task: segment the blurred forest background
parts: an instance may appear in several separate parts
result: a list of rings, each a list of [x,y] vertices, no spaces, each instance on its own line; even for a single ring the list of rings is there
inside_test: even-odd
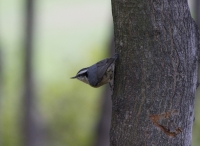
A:
[[[98,61],[106,57],[110,56],[110,51],[113,34],[113,27],[111,5],[111,0],[60,0],[56,1],[50,0],[37,0],[32,3],[33,11],[33,18],[28,16],[31,5],[27,5],[28,0],[1,0],[0,3],[0,146],[60,146],[107,146],[108,144],[102,144],[101,141],[108,141],[108,134],[111,108],[110,103],[111,101],[110,94],[106,86],[95,89],[76,80],[71,80],[70,77],[74,76],[80,69],[89,66]],[[200,92],[198,88],[195,109],[195,119],[193,131],[193,141],[192,146],[200,146],[200,97]],[[200,5],[190,0],[190,7],[193,18],[197,18],[197,9]],[[27,53],[32,56],[26,57]],[[102,134],[106,137],[101,138]],[[30,29],[32,32],[26,32]]]

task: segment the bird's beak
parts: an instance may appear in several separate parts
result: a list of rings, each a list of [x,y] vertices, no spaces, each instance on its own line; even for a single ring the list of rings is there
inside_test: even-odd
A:
[[[69,79],[74,79],[78,77],[76,76],[72,77]]]

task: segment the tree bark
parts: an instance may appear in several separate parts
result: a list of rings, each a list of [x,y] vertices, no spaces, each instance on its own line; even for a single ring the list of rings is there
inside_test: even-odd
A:
[[[149,1],[139,0],[112,0],[112,4],[114,28],[116,52],[120,54],[116,64],[115,71],[115,79],[114,92],[112,98],[112,118],[110,134],[110,146],[167,146],[172,145],[177,146],[191,146],[192,128],[194,117],[194,103],[197,81],[198,57],[197,52],[199,45],[199,37],[196,25],[191,17],[188,5],[187,0],[153,0]]]

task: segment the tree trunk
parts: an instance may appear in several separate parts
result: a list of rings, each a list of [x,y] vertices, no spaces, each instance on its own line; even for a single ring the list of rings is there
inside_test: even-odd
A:
[[[3,90],[2,87],[3,89],[3,62],[2,55],[3,57],[2,52],[1,43],[0,45],[0,121],[2,121],[2,104],[3,92],[2,94]],[[0,146],[2,145],[2,134],[3,136],[2,131],[2,126],[3,126],[1,122],[0,124],[0,130],[1,128],[0,133]]]
[[[33,44],[32,46],[33,40],[33,0],[26,0],[26,27],[25,46],[25,58],[24,77],[25,81],[24,86],[25,86],[24,97],[24,110],[23,108],[24,114],[24,119],[23,123],[24,133],[24,146],[35,146],[35,144],[34,144],[36,140],[35,137],[35,130],[36,126],[34,121],[33,118],[33,102],[34,96],[33,89],[32,62],[32,52]]]
[[[114,92],[112,98],[112,120],[110,133],[111,141],[111,146],[167,146],[172,145],[177,146],[191,146],[192,128],[194,117],[194,99],[196,90],[197,80],[198,59],[197,54],[199,37],[197,27],[191,17],[188,5],[187,0],[153,0],[149,1],[139,0],[112,0],[112,6],[114,23],[114,27],[116,51],[119,55],[116,65]]]
[[[23,102],[24,108],[23,106],[24,117],[22,125],[23,127],[23,132],[24,136],[23,143],[24,146],[44,146],[45,144],[42,133],[41,119],[38,114],[36,110],[34,105],[35,99],[34,93],[33,74],[32,60],[33,52],[33,27],[34,23],[33,12],[34,1],[32,0],[26,0],[26,25],[25,44],[25,50],[24,78],[24,95]]]
[[[196,135],[193,138],[192,142],[192,146],[199,146],[200,144],[200,128],[199,130],[200,122],[200,113],[199,115],[200,107],[199,109],[200,101],[200,96],[199,92],[200,94],[199,90],[200,92],[199,88],[200,89],[198,86],[196,97],[198,99],[195,99],[195,107],[196,105],[195,109],[196,113],[195,111],[195,121],[193,127],[193,135]],[[195,17],[194,18],[198,26],[200,26],[200,2],[199,0],[195,0],[193,5],[193,13]],[[200,79],[200,71],[198,68],[198,79]],[[198,67],[199,69],[200,65],[199,63]]]
[[[109,133],[111,117],[111,98],[110,100],[111,95],[110,88],[107,87],[104,93],[103,92],[103,96],[102,101],[103,99],[102,105],[102,109],[99,122],[98,121],[97,130],[97,136],[96,141],[94,145],[97,146],[109,146]]]
[[[200,8],[199,10],[200,5],[200,1],[199,0],[195,0],[194,2],[195,8],[194,6],[195,12],[194,11],[196,22],[199,26],[200,22]]]

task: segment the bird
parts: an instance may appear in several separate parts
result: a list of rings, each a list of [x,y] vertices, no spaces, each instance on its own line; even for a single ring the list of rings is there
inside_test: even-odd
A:
[[[118,57],[118,54],[116,54],[110,58],[107,58],[96,63],[88,67],[82,69],[78,71],[78,72],[75,77],[71,77],[71,79],[77,79],[95,88],[97,88],[105,84],[109,83],[109,84],[112,89],[111,83],[110,83],[113,79],[114,78],[114,74],[115,62]]]

